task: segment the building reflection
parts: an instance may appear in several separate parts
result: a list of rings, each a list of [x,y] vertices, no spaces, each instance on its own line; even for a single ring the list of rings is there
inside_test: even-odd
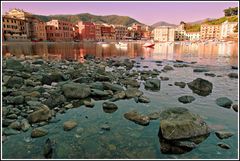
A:
[[[132,42],[128,44],[128,48],[118,48],[113,44],[109,44],[105,46],[100,44],[92,43],[21,43],[7,44],[2,46],[3,51],[3,55],[9,54],[14,55],[19,57],[22,55],[29,55],[31,56],[38,55],[46,59],[56,59],[77,60],[83,62],[84,55],[88,54],[92,54],[99,58],[114,57],[118,56],[123,57],[133,58],[141,56],[145,57],[146,59],[159,60],[182,60],[190,62],[195,61],[202,64],[217,64],[221,65],[221,62],[233,64],[238,65],[238,44],[219,43],[219,44],[214,43],[202,44],[204,43],[194,44],[180,44],[158,43],[152,48],[148,48],[142,47],[142,44]]]

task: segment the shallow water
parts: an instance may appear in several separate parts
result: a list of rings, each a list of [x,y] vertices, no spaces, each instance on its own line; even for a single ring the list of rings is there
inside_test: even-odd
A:
[[[238,113],[231,109],[226,109],[219,106],[214,101],[220,97],[225,96],[233,100],[234,104],[238,104],[238,79],[231,79],[226,75],[231,72],[237,72],[237,70],[233,70],[230,65],[237,65],[237,54],[233,50],[224,59],[217,53],[210,53],[210,56],[199,55],[200,49],[195,49],[189,58],[185,52],[172,54],[170,52],[163,54],[165,49],[159,49],[155,47],[152,52],[146,53],[138,44],[134,44],[133,56],[137,62],[141,62],[141,66],[148,65],[150,69],[155,68],[162,69],[162,66],[157,66],[152,60],[166,59],[171,60],[179,59],[189,61],[195,61],[199,62],[193,66],[201,64],[208,65],[210,71],[218,75],[222,75],[222,77],[213,77],[205,76],[204,73],[193,73],[193,67],[179,68],[174,68],[174,70],[166,73],[161,73],[160,76],[166,76],[170,78],[168,81],[161,81],[161,90],[157,92],[151,92],[145,90],[142,82],[140,88],[144,93],[144,95],[150,98],[151,102],[147,104],[141,103],[136,103],[133,99],[116,101],[115,104],[118,105],[118,110],[113,113],[105,113],[102,108],[103,101],[95,101],[95,105],[92,109],[82,106],[73,109],[67,110],[65,114],[56,114],[60,121],[56,123],[51,123],[43,127],[49,130],[49,135],[38,138],[30,139],[31,130],[17,135],[9,136],[2,146],[3,158],[43,158],[43,145],[48,137],[54,142],[54,147],[53,158],[64,158],[68,159],[81,158],[135,158],[180,159],[184,158],[189,159],[212,159],[216,158],[229,159],[236,159],[238,156]],[[148,126],[141,126],[124,118],[123,114],[134,109],[143,114],[160,111],[170,107],[184,107],[188,109],[192,112],[198,114],[205,120],[208,125],[234,132],[234,136],[223,140],[218,139],[213,132],[206,140],[199,144],[197,148],[187,153],[179,155],[173,154],[162,154],[160,150],[160,145],[158,137],[159,123],[159,119],[151,121]],[[189,82],[199,77],[208,80],[213,83],[213,90],[211,94],[205,97],[193,93],[188,87],[182,88],[174,85],[175,81]],[[63,130],[63,122],[74,119],[78,122],[78,126],[70,131],[67,132]],[[178,97],[188,94],[193,96],[197,99],[189,104],[183,104],[177,101]],[[232,148],[227,150],[217,146],[217,142],[225,142]],[[110,127],[110,131],[101,130],[102,124],[108,124]],[[65,58],[73,56],[71,54],[66,56],[66,52],[70,49],[64,49],[64,52],[60,54]],[[173,51],[186,51],[176,44]],[[11,51],[11,46],[4,46],[3,53]],[[57,50],[57,46],[53,49],[48,45],[42,43],[43,46],[47,46],[48,51]],[[127,51],[121,55],[131,57]],[[107,56],[114,56],[115,49]],[[167,61],[162,64],[168,64],[173,65],[172,62]],[[139,56],[143,56],[147,59],[141,60]],[[89,47],[82,56],[90,51]],[[34,53],[29,49],[32,55],[39,53]],[[75,46],[82,46],[77,44],[71,44]],[[215,51],[208,48],[204,50]],[[144,68],[138,68],[135,70],[141,70]],[[59,51],[63,48],[59,46]],[[51,56],[51,51],[47,53]],[[11,52],[13,54],[18,55],[17,53]],[[168,84],[174,84],[170,87]],[[35,45],[28,45],[33,47]],[[69,51],[76,48],[74,47]]]

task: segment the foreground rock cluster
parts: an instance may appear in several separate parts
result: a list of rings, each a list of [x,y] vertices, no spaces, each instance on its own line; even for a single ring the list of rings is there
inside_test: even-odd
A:
[[[190,67],[190,65],[183,62],[178,62],[172,66],[168,65],[159,68],[162,70],[155,69],[151,70],[134,70],[133,67],[138,68],[138,64],[134,60],[126,59],[119,60],[117,59],[108,59],[104,60],[96,59],[93,56],[87,55],[84,63],[63,60],[61,61],[48,61],[41,59],[17,59],[15,58],[3,59],[3,82],[2,89],[3,101],[2,114],[3,118],[2,122],[4,127],[3,132],[4,137],[10,135],[15,135],[32,129],[31,137],[34,138],[47,135],[48,131],[41,126],[57,121],[54,117],[57,113],[63,113],[69,109],[78,107],[82,105],[92,109],[95,105],[94,102],[98,100],[104,100],[102,107],[103,111],[107,113],[112,113],[117,111],[119,107],[114,102],[120,100],[134,99],[136,103],[148,103],[152,101],[144,95],[144,92],[139,89],[142,84],[146,90],[153,92],[157,92],[161,90],[161,81],[168,81],[169,77],[160,77],[160,72],[170,72],[176,68]],[[205,122],[197,115],[190,113],[187,109],[181,108],[173,108],[161,113],[156,112],[145,115],[135,111],[130,111],[124,114],[123,117],[140,125],[147,126],[153,120],[160,118],[160,126],[159,135],[162,153],[183,153],[189,151],[194,148],[207,137],[209,133],[209,129]],[[176,88],[183,88],[188,87],[196,94],[202,96],[207,96],[211,94],[213,90],[213,84],[206,79],[198,78],[187,83],[183,82],[175,82]],[[69,131],[77,127],[78,123],[73,120],[68,120],[63,125],[63,131]],[[221,98],[215,102],[220,106],[228,108],[233,103],[225,98]],[[195,101],[194,96],[184,95],[177,99],[184,104]],[[234,106],[233,109],[238,112],[238,107]],[[110,130],[109,126],[101,128]],[[163,62],[157,61],[158,66]],[[199,70],[194,71],[199,73]]]

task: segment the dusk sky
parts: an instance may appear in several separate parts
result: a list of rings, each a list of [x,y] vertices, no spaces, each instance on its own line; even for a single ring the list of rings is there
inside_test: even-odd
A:
[[[110,15],[114,14],[124,16],[129,16],[145,24],[150,25],[159,21],[165,21],[170,23],[179,24],[180,21],[191,22],[208,18],[217,18],[225,16],[223,10],[229,7],[237,7],[239,3],[235,2],[2,2],[2,12],[3,14],[7,11],[12,8],[19,8],[31,13],[43,15],[64,14],[68,14],[89,13],[99,15]]]

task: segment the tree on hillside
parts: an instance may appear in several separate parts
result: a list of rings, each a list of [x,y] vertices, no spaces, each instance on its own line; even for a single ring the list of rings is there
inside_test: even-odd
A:
[[[238,15],[238,7],[232,7],[234,8],[229,7],[229,8],[224,10],[224,12],[225,16],[229,16]]]
[[[235,34],[237,31],[238,33],[238,24],[237,24],[234,29]]]

